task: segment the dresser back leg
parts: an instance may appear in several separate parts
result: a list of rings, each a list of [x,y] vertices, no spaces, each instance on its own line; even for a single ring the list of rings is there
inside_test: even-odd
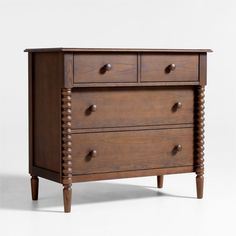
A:
[[[158,176],[157,177],[157,186],[158,188],[162,188],[163,186],[163,182],[164,176],[162,175]]]
[[[31,186],[32,200],[38,200],[38,192],[39,184],[39,180],[37,176],[31,176]]]
[[[69,212],[71,211],[71,204],[72,194],[72,190],[71,185],[64,185],[63,191],[64,205],[64,212],[68,213]]]

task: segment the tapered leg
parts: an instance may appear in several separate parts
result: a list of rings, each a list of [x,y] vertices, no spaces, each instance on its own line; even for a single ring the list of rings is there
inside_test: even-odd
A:
[[[72,194],[72,190],[71,185],[64,185],[63,193],[64,203],[64,212],[68,213],[69,212],[71,211],[71,204]]]
[[[203,193],[204,181],[204,177],[202,176],[197,176],[196,178],[196,182],[197,196],[198,199],[202,199],[203,197]]]
[[[158,188],[162,188],[163,186],[163,182],[164,176],[162,175],[158,176],[157,177],[157,186]]]
[[[38,200],[38,192],[39,184],[39,180],[37,176],[32,176],[31,179],[31,186],[32,200]]]

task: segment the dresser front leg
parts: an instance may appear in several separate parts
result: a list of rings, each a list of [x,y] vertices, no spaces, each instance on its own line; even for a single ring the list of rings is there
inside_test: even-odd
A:
[[[38,192],[39,184],[39,180],[37,176],[33,176],[32,174],[31,179],[31,188],[32,200],[38,200]]]
[[[64,212],[68,213],[71,212],[71,204],[72,194],[72,190],[71,186],[73,185],[62,185],[64,186],[63,190],[64,206]]]
[[[197,176],[196,179],[197,196],[198,199],[202,199],[203,197],[203,193],[204,181],[204,177],[202,176]]]
[[[195,167],[196,175],[196,180],[197,198],[199,199],[203,198],[204,177],[204,98],[205,96],[204,91],[205,93],[204,87],[199,86],[196,91],[196,100],[195,121],[195,146],[196,160]]]
[[[162,175],[158,176],[157,177],[157,186],[158,188],[162,188],[163,186],[163,182],[164,176]]]

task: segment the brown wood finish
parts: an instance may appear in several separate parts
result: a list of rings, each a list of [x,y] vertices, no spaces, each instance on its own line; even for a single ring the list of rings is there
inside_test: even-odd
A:
[[[193,128],[194,126],[193,122],[188,124],[169,124],[163,125],[145,126],[138,126],[122,127],[114,127],[104,128],[106,127],[100,128],[94,128],[76,129],[72,129],[71,132],[72,134],[83,133],[91,133],[106,132],[121,131],[119,130],[126,131],[132,131],[139,130],[137,131],[144,130],[169,129],[188,128]]]
[[[168,55],[164,54],[142,54],[141,61],[142,66],[141,67],[141,81],[145,82],[160,81],[198,81],[198,55],[196,54],[191,55],[181,54],[182,55],[176,54],[172,54]]]
[[[71,106],[72,108],[71,101],[72,101],[71,94],[71,89],[62,89],[61,93],[62,97],[61,96],[62,105],[61,103],[62,110],[61,115],[62,113],[62,119],[61,117],[62,125],[62,178],[62,183],[64,187],[63,189],[64,209],[65,212],[70,212],[71,210],[71,206],[72,190],[71,185],[72,187],[72,144],[71,127],[72,113]]]
[[[32,172],[35,176],[39,176],[47,179],[50,180],[60,183],[61,181],[61,174],[60,172],[56,172],[46,169],[39,167],[33,166],[31,170],[31,174]]]
[[[147,176],[166,175],[170,174],[189,173],[194,172],[194,166],[185,166],[183,167],[161,168],[155,168],[143,170],[138,170],[122,171],[105,173],[101,173],[80,175],[73,175],[73,183],[79,182],[90,181],[102,180],[111,179],[127,178],[134,177]]]
[[[23,51],[28,52],[127,52],[143,52],[160,53],[158,52],[165,53],[201,53],[214,52],[210,49],[161,49],[151,48],[153,49],[147,48],[36,48],[32,49],[26,49]]]
[[[128,82],[126,83],[121,82],[117,83],[116,82],[112,83],[105,83],[101,82],[97,83],[75,83],[73,84],[73,88],[83,88],[106,87],[106,88],[113,87],[148,87],[167,86],[186,86],[199,85],[199,81],[159,81],[155,82],[139,82],[132,83]]]
[[[140,131],[130,131],[112,132],[94,133],[72,134],[73,146],[72,154],[73,158],[73,174],[82,174],[99,173],[120,171],[135,170],[154,168],[185,166],[193,165],[194,160],[193,153],[193,128],[186,128],[184,129],[171,129]],[[97,154],[94,158],[89,155],[92,150],[96,150]],[[181,150],[175,150],[178,144],[182,145],[183,149]]]
[[[33,55],[32,89],[32,96],[33,126],[33,156],[34,166],[41,167],[56,172],[60,173],[61,160],[57,157],[61,155],[60,149],[61,139],[61,121],[60,112],[61,106],[60,95],[60,90],[62,75],[60,75],[59,70],[61,63],[59,55],[52,53],[37,53]]]
[[[62,68],[64,72],[64,87],[67,88],[71,88],[73,85],[73,81],[74,73],[73,75],[74,65],[74,58],[73,54],[69,53],[71,54],[65,53],[67,54],[61,55],[63,56],[62,59],[62,64],[63,64]]]
[[[31,186],[32,200],[38,200],[38,192],[39,184],[39,180],[37,176],[32,176],[31,179]]]
[[[64,185],[63,192],[64,207],[64,211],[65,213],[69,213],[71,210],[71,206],[72,194],[72,190],[71,185]]]
[[[200,85],[204,87],[206,85],[207,81],[207,57],[206,53],[201,53],[199,56],[199,77]]]
[[[197,177],[196,175],[197,194],[197,198],[201,199],[203,196],[204,175],[204,101],[205,93],[204,95],[205,90],[204,87],[200,86],[196,88],[196,97],[195,95],[196,100],[196,104],[195,109],[196,107],[195,116],[195,154],[196,160],[195,158],[196,163],[195,164],[196,171]]]
[[[29,153],[29,173],[32,173],[33,163],[33,124],[33,74],[32,76],[33,70],[33,57],[31,52],[29,52],[28,55],[28,116],[29,122],[28,127]]]
[[[164,176],[163,175],[159,175],[158,177],[157,175],[157,187],[159,188],[163,188],[163,184]]]
[[[84,83],[103,82],[107,83],[118,82],[137,82],[137,54],[112,54],[108,53],[104,54],[93,54],[95,53],[87,54],[80,54],[74,54],[74,83]]]
[[[38,200],[38,176],[63,184],[64,212],[71,212],[72,183],[86,181],[145,176],[157,176],[157,187],[162,188],[164,175],[173,174],[196,172],[197,198],[203,198],[204,166],[204,87],[206,83],[207,53],[212,51],[207,49],[121,49],[52,48],[48,49],[25,49],[29,54],[29,156],[29,171],[32,176],[31,180],[32,200]]]
[[[189,87],[179,88],[174,87],[172,88],[152,88],[128,89],[124,88],[108,89],[88,89],[74,90],[72,94],[73,105],[72,106],[73,111],[72,126],[73,129],[85,128],[114,127],[136,126],[153,125],[193,123],[194,95],[193,88]],[[96,106],[93,112],[91,106]],[[181,103],[182,107],[179,107],[178,103]]]

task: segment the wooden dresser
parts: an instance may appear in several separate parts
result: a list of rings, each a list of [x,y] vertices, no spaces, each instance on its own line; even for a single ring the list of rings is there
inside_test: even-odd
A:
[[[32,200],[38,200],[38,176],[63,184],[64,208],[65,212],[70,212],[71,208],[72,183],[84,181],[146,176],[157,176],[157,187],[163,187],[163,175],[192,172],[196,172],[196,186],[198,199],[203,197],[204,163],[203,155],[204,145],[204,88],[206,84],[206,66],[208,49],[193,50],[149,49],[103,49],[51,48],[49,49],[27,49],[29,61],[29,172],[31,176]]]

